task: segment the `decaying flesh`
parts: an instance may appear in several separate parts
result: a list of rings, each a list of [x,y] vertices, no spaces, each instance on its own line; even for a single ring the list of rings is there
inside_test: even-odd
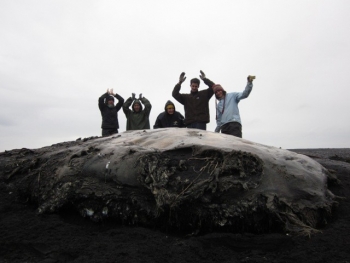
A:
[[[260,233],[274,231],[288,232],[309,235],[327,223],[331,216],[332,208],[336,203],[333,195],[327,188],[327,180],[328,172],[318,163],[306,156],[227,135],[200,130],[171,128],[163,129],[125,132],[111,137],[93,138],[62,143],[34,150],[22,149],[0,153],[0,180],[4,181],[22,197],[37,205],[39,213],[60,212],[70,209],[79,211],[81,215],[96,221],[108,219],[125,224],[150,226],[162,229],[171,229],[192,232],[205,231],[256,232]]]

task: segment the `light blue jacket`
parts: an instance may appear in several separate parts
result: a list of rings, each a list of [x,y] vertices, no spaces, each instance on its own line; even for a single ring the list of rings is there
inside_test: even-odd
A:
[[[252,82],[248,82],[243,92],[238,92],[226,93],[225,98],[226,99],[223,98],[219,101],[216,108],[217,120],[217,126],[215,130],[215,132],[219,132],[222,126],[227,123],[232,122],[237,122],[241,123],[240,115],[239,112],[238,103],[243,99],[247,98],[252,90],[253,86]],[[225,104],[225,109],[224,106],[224,102]],[[223,110],[224,107],[224,112]]]

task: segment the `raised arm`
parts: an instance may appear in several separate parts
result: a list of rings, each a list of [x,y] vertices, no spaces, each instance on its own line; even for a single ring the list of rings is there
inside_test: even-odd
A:
[[[150,102],[144,97],[142,97],[142,94],[140,94],[139,99],[143,104],[145,107],[146,108],[144,110],[149,117],[151,110],[152,106]]]
[[[180,74],[179,81],[175,86],[173,90],[172,95],[179,103],[184,104],[184,99],[182,95],[181,93],[180,95],[181,84],[185,81],[186,77],[185,76],[185,72],[183,72]]]
[[[201,69],[200,71],[200,77],[203,81],[208,87],[207,92],[208,90],[208,98],[211,98],[213,96],[214,92],[213,87],[215,84],[215,83],[208,79],[205,74]]]
[[[131,105],[134,99],[131,97],[130,97],[124,102],[123,106],[123,110],[126,116],[130,111],[131,113],[131,110],[129,108]]]
[[[247,98],[250,94],[252,90],[253,86],[253,79],[256,77],[252,78],[252,76],[248,76],[247,79],[247,84],[243,92],[239,93],[238,97],[237,98],[238,101],[242,99],[243,99]]]
[[[118,102],[115,107],[116,107],[117,111],[118,112],[121,108],[123,106],[124,100],[119,94],[113,92],[113,89],[109,89],[111,90],[107,90],[107,92],[109,95],[113,95],[116,99],[117,97]]]
[[[115,96],[117,98],[118,102],[116,105],[117,112],[118,111],[119,111],[123,105],[124,103],[124,98],[119,95],[120,94],[115,93],[114,97]]]
[[[98,100],[98,105],[100,110],[102,110],[105,106],[105,100],[109,95],[109,91],[107,88],[107,92],[100,96]]]

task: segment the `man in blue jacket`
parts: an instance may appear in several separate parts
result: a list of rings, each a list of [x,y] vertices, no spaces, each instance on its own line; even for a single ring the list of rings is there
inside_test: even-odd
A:
[[[217,126],[214,132],[220,132],[225,134],[229,134],[234,136],[242,138],[242,127],[241,120],[239,112],[238,103],[243,99],[247,98],[252,90],[254,76],[247,76],[247,84],[243,92],[234,92],[228,93],[224,90],[220,84],[215,84],[213,87],[216,99],[220,102],[216,103],[216,116]]]

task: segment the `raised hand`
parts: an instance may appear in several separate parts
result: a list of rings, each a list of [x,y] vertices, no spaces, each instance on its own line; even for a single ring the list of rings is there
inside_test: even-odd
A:
[[[135,100],[135,93],[132,93],[132,99]]]
[[[205,80],[206,76],[205,74],[201,69],[200,72],[201,73],[199,77],[203,80],[204,78]]]
[[[248,82],[252,82],[256,77],[251,75],[250,74],[247,78]]]
[[[139,100],[143,99],[142,98],[142,93],[140,93],[139,96]]]
[[[185,72],[182,72],[180,75],[179,80],[179,84],[181,84],[185,81],[186,77],[185,76]]]

